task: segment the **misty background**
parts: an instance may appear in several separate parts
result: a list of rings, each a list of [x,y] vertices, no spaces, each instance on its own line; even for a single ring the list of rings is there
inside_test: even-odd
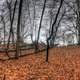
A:
[[[79,39],[78,35],[77,22],[77,5],[76,0],[64,0],[63,4],[59,13],[57,21],[54,27],[54,33],[55,31],[55,27],[58,27],[58,30],[57,28],[55,39],[53,43],[53,37],[50,41],[50,44],[60,45],[64,46],[62,45],[70,45],[77,44]],[[34,41],[38,40],[37,39],[39,26],[40,24],[41,16],[44,4],[44,0],[23,0],[22,11],[20,23],[20,25],[21,29],[20,27],[21,40],[22,38],[25,43],[32,43],[32,40]],[[44,12],[42,21],[41,26],[41,28],[39,38],[39,42],[47,43],[46,42],[48,36],[49,38],[50,32],[50,28],[52,25],[55,19],[56,14],[58,10],[60,4],[60,0],[47,0],[46,3]],[[6,43],[8,41],[10,25],[10,16],[13,12],[14,5],[16,0],[4,0],[0,0],[0,38],[1,44],[4,40],[4,29],[3,29],[5,25],[5,39]],[[14,37],[14,41],[16,41],[16,29],[18,16],[19,0],[16,1],[18,1],[17,3],[14,19],[13,25]],[[9,7],[10,6],[11,10],[11,14],[8,12],[10,12]],[[7,1],[11,4],[9,5],[8,5]],[[2,17],[3,15],[3,19],[2,21]],[[30,38],[32,37],[32,39]]]

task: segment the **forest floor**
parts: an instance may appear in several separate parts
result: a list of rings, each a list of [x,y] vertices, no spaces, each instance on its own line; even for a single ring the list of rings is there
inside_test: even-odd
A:
[[[46,52],[44,51],[45,52],[40,52],[36,54],[27,55],[23,57],[19,57],[21,58],[15,60],[15,59],[12,60],[0,61],[0,80],[80,80],[80,47],[70,46],[69,47],[55,48],[50,49],[49,52],[50,50],[49,57],[49,61],[47,64],[45,61],[46,56]],[[0,56],[2,56],[2,53],[0,53]],[[29,52],[24,52],[27,53]],[[6,79],[3,79],[4,78]]]

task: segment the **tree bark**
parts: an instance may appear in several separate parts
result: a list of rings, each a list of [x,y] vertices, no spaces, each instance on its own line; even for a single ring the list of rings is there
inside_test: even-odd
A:
[[[5,44],[5,31],[6,33],[5,26],[5,21],[3,15],[1,15],[1,19],[3,23],[3,28],[4,32],[3,30],[4,34],[4,46]]]
[[[60,5],[57,12],[53,23],[51,29],[51,33],[49,37],[47,39],[47,50],[46,55],[47,53],[46,58],[47,63],[48,61],[47,58],[48,60],[49,50],[49,42],[53,35],[54,29],[54,27],[57,21],[59,13],[60,13],[60,10],[62,6],[64,0],[61,0]]]
[[[18,15],[17,28],[17,36],[16,47],[16,51],[15,58],[17,59],[19,55],[20,51],[19,49],[20,37],[20,22],[21,18],[22,6],[23,0],[20,0],[19,7]]]
[[[37,40],[35,46],[36,44],[36,50],[35,48],[36,52],[38,49],[38,45],[40,34],[41,27],[43,18],[44,13],[46,5],[46,1],[48,0],[44,0],[44,3],[42,12],[40,22],[38,32]]]
[[[77,6],[77,22],[78,34],[78,45],[80,45],[80,0],[76,0]]]
[[[14,35],[13,28],[13,24],[15,13],[17,2],[17,0],[16,0],[14,5],[13,14],[11,14],[12,10],[11,12],[11,4],[7,2],[7,4],[9,11],[10,23],[10,28],[8,41],[7,46],[6,54],[8,54],[9,45],[10,43],[10,38],[12,34],[12,43],[14,40]],[[12,16],[12,17],[11,18],[11,16]]]

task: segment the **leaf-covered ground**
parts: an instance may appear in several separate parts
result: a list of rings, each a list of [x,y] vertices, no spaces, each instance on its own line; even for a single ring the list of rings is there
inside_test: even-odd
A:
[[[62,48],[58,48],[50,49],[49,58],[49,63],[46,63],[45,60],[46,52],[42,52],[35,54],[28,55],[23,57],[21,57],[17,60],[13,59],[15,60],[12,60],[0,61],[0,80],[4,80],[2,79],[5,78],[5,80],[80,80],[80,48],[78,47],[64,47]]]

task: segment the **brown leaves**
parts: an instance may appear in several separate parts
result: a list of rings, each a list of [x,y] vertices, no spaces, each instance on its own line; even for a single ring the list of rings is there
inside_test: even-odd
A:
[[[5,80],[80,80],[80,54],[77,52],[80,52],[80,48],[74,47],[65,47],[67,48],[62,47],[64,48],[58,48],[50,49],[49,58],[49,63],[46,63],[45,60],[45,56],[46,56],[45,52],[41,52],[38,54],[34,54],[23,57],[18,59],[19,60],[14,60],[0,61],[0,80],[2,80],[5,74]],[[26,54],[26,51],[25,52]]]

